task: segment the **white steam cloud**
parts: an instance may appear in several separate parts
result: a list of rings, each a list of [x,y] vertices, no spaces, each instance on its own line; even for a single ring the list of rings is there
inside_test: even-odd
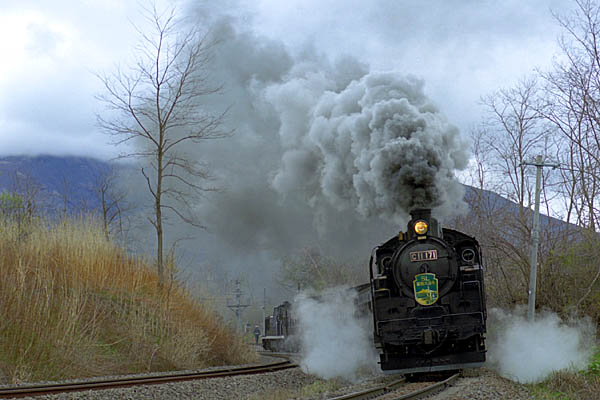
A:
[[[369,330],[369,324],[366,316],[360,317],[355,306],[356,291],[346,288],[335,288],[327,291],[317,299],[303,294],[298,296],[295,303],[295,311],[298,316],[298,324],[302,354],[301,367],[303,371],[327,379],[338,377],[355,380],[362,371],[374,372],[377,367],[377,360]]]
[[[554,371],[585,368],[589,360],[590,340],[595,337],[593,325],[587,321],[581,321],[573,325],[564,324],[557,315],[552,313],[545,313],[537,314],[533,322],[528,321],[521,310],[507,312],[497,309],[490,310],[491,332],[488,343],[488,364],[503,376],[512,380],[523,383],[532,383],[541,381]]]

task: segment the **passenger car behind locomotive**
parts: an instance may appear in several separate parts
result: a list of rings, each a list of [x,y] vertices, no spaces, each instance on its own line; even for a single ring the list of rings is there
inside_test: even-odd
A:
[[[297,346],[293,339],[296,329],[296,320],[291,313],[292,304],[286,301],[283,303],[275,307],[272,315],[265,318],[264,336],[262,338],[262,345],[265,350],[276,351],[295,351]]]
[[[370,276],[375,345],[380,351],[380,366],[386,372],[415,373],[479,367],[485,360],[486,311],[481,251],[476,239],[458,231],[440,227],[437,220],[431,216],[431,210],[420,209],[412,211],[407,230],[374,249],[370,264]]]
[[[262,345],[265,350],[276,351],[283,351],[296,352],[300,350],[299,326],[298,317],[295,313],[292,303],[286,301],[273,308],[273,314],[265,318],[264,325],[264,335],[262,338]],[[347,293],[349,298],[353,298],[357,313],[364,315],[370,312],[371,291],[369,282],[353,287],[349,288]],[[327,293],[322,293],[316,296],[309,297],[323,304],[326,304],[331,301]]]

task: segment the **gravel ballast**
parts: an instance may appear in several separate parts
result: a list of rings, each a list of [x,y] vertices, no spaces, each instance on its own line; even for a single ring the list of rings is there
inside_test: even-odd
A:
[[[317,377],[303,373],[299,368],[262,374],[197,380],[193,381],[93,391],[89,391],[40,396],[35,399],[99,399],[103,400],[122,399],[197,399],[201,400],[256,399],[268,399],[270,395],[277,393],[281,396],[272,398],[308,399],[313,400],[330,398],[378,386],[396,380],[399,376],[378,375],[370,376],[357,383],[338,381],[334,391],[310,394],[300,394],[303,388],[310,386],[323,386]],[[530,399],[530,395],[525,387],[501,377],[494,372],[484,368],[477,377],[460,377],[453,386],[438,394],[429,399],[446,400],[473,399],[477,400]],[[397,392],[380,398],[384,400],[394,398],[400,393]],[[401,392],[418,389],[409,387],[415,384],[410,384]],[[267,358],[268,362],[273,362],[273,358]]]
[[[482,400],[503,400],[507,399],[516,400],[523,400],[532,398],[526,387],[502,377],[493,371],[485,368],[481,368],[479,376],[473,377],[463,377],[458,380],[455,385],[436,395],[431,397],[431,399],[440,400],[461,400],[465,399]]]

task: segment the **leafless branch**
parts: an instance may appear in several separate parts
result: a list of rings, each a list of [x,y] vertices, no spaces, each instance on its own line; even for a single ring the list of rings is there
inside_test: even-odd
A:
[[[141,172],[153,201],[154,215],[150,220],[157,233],[157,263],[161,279],[163,274],[163,223],[167,219],[162,210],[168,211],[190,225],[204,227],[194,215],[191,198],[216,189],[201,183],[213,179],[205,165],[193,162],[183,151],[208,139],[217,139],[230,136],[233,132],[220,129],[228,111],[213,116],[203,110],[202,103],[208,96],[221,93],[222,84],[213,84],[208,77],[207,70],[216,43],[211,41],[207,34],[194,27],[185,30],[177,17],[175,9],[171,8],[161,12],[153,3],[142,10],[151,29],[147,31],[136,26],[140,41],[136,49],[136,61],[126,73],[119,68],[111,75],[97,75],[104,87],[104,93],[98,97],[113,114],[109,117],[98,115],[98,125],[115,139],[117,145],[132,143],[139,147],[142,142],[144,147],[122,155],[139,158],[151,165],[149,169],[142,168]]]

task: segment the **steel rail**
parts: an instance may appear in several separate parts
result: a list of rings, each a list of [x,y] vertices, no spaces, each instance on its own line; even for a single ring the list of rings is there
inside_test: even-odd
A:
[[[247,367],[229,368],[207,371],[173,374],[159,374],[140,376],[136,376],[112,379],[102,379],[77,382],[45,384],[16,386],[0,388],[0,398],[13,398],[70,392],[128,387],[139,385],[147,385],[203,379],[241,375],[257,374],[287,369],[297,367],[297,365],[289,361],[283,361],[274,363]]]
[[[344,395],[330,399],[331,400],[357,400],[370,399],[381,396],[395,390],[400,386],[405,383],[405,377],[386,385],[378,387]]]
[[[403,384],[406,382],[405,377],[386,385],[375,388],[331,398],[330,400],[362,400],[371,399],[388,394],[398,389]],[[429,386],[395,398],[395,400],[410,400],[417,399],[437,393],[452,385],[454,382],[461,374],[457,373],[443,381],[435,383]]]

